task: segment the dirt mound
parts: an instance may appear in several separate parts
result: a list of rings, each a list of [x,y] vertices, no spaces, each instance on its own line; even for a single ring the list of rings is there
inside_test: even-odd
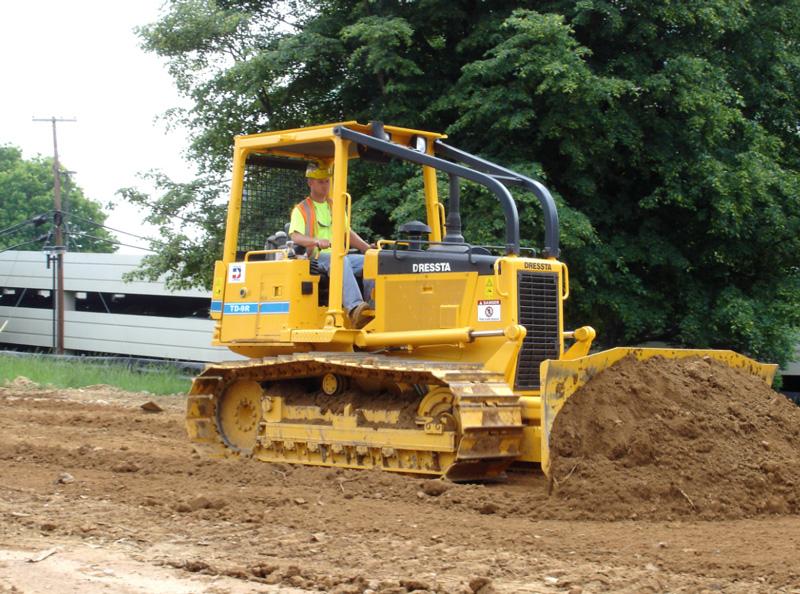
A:
[[[4,382],[4,386],[9,388],[18,389],[33,389],[39,387],[37,383],[24,376],[18,376],[12,380],[7,380]]]
[[[707,358],[667,359],[658,357],[643,362],[628,358],[597,375],[567,401],[554,422],[551,443],[553,457],[551,473],[553,496],[589,517],[643,517],[666,518],[687,515],[710,519],[800,512],[800,409],[761,380]]]

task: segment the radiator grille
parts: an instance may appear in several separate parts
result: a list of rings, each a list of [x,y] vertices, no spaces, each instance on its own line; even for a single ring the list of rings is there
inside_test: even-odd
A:
[[[551,273],[538,273],[518,271],[518,321],[526,328],[527,333],[519,356],[515,381],[515,390],[531,390],[540,388],[540,363],[547,359],[557,359],[559,355],[559,298],[558,275]]]

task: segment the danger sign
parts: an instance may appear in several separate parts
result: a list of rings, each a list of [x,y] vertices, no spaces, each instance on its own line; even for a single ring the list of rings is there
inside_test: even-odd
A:
[[[491,321],[501,321],[501,309],[500,300],[478,300],[478,321],[486,322]]]

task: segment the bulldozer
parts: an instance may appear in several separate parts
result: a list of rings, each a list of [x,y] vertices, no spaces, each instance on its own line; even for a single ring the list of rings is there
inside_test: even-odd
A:
[[[445,143],[446,135],[379,123],[346,122],[235,137],[233,171],[222,259],[215,263],[210,314],[216,322],[212,342],[247,358],[208,366],[193,382],[187,402],[186,427],[195,448],[212,457],[241,456],[269,462],[357,469],[377,469],[457,480],[492,480],[502,477],[512,464],[535,465],[548,473],[552,424],[565,401],[593,376],[623,358],[707,356],[771,382],[776,368],[731,351],[657,348],[618,348],[589,354],[596,332],[588,325],[565,331],[563,304],[570,294],[568,268],[560,259],[557,205],[546,187],[535,180]],[[425,220],[401,224],[396,238],[382,239],[364,254],[363,279],[372,282],[371,320],[361,328],[353,326],[342,304],[343,264],[349,251],[352,201],[348,189],[348,170],[367,163],[377,167],[396,161],[422,177]],[[289,239],[284,228],[292,209],[307,193],[304,171],[310,161],[333,169],[329,196],[332,236],[329,272],[323,273],[308,253]],[[465,242],[461,229],[460,192],[462,181],[483,186],[497,201],[504,220],[504,235],[494,247]],[[542,210],[543,246],[521,247],[518,209],[509,187],[534,194]],[[446,206],[439,198],[440,182],[447,187]]]

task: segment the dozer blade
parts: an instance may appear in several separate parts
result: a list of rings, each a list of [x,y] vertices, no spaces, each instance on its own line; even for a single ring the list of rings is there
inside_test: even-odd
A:
[[[549,475],[550,457],[550,436],[554,421],[561,408],[567,400],[571,396],[598,373],[626,357],[631,356],[639,360],[644,360],[658,356],[675,359],[690,357],[710,357],[736,369],[740,369],[758,377],[771,385],[778,366],[773,364],[763,364],[733,351],[725,350],[651,348],[637,348],[619,347],[591,355],[570,360],[547,360],[541,363],[542,438],[541,449],[541,466],[544,473]]]

